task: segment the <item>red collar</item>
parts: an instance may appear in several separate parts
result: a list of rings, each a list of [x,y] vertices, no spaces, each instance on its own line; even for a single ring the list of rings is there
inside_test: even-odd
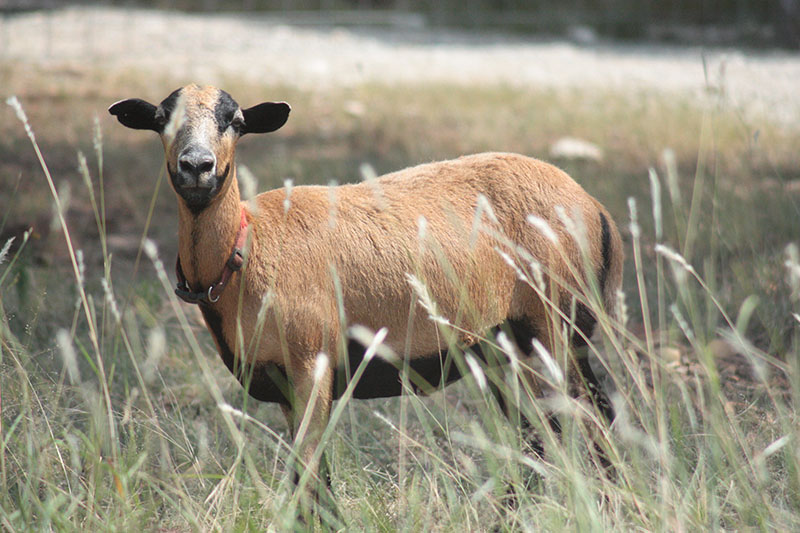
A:
[[[248,232],[248,224],[245,210],[242,206],[240,226],[231,255],[229,257],[217,282],[210,285],[207,289],[195,292],[191,290],[181,267],[180,256],[176,259],[176,274],[178,283],[175,291],[176,295],[187,303],[209,305],[217,302],[233,274],[241,269],[244,263],[243,252]]]

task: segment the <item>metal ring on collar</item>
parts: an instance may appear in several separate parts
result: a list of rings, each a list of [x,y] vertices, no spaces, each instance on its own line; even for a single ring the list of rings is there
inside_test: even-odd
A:
[[[212,295],[212,291],[214,287],[213,285],[209,287],[207,294],[207,298],[210,303],[215,303],[220,299],[221,295],[216,297],[216,300]]]

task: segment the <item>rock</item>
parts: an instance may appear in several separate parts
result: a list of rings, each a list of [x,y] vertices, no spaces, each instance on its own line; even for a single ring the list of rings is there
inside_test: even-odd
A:
[[[707,348],[714,356],[718,360],[732,357],[738,354],[738,350],[727,341],[723,339],[713,339],[708,343]]]
[[[667,364],[671,364],[676,365],[680,363],[682,354],[678,348],[667,346],[658,349],[658,354],[659,358],[663,360]]]

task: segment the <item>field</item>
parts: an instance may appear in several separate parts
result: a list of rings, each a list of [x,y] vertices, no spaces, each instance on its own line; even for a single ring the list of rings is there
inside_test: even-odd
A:
[[[294,107],[289,123],[275,135],[242,140],[237,161],[255,177],[251,188],[260,191],[284,185],[358,181],[365,163],[381,173],[417,163],[488,150],[519,152],[554,161],[608,207],[624,235],[626,258],[622,324],[606,324],[594,339],[599,367],[620,415],[611,428],[599,426],[576,404],[554,395],[565,431],[561,441],[546,433],[544,461],[533,460],[477,379],[469,378],[431,396],[343,403],[327,441],[335,499],[344,520],[331,526],[350,531],[596,530],[601,531],[796,530],[800,528],[800,367],[800,131],[796,104],[776,87],[775,100],[743,101],[730,96],[751,94],[721,79],[702,90],[624,90],[612,84],[523,86],[436,79],[414,82],[401,76],[387,84],[372,78],[321,87],[286,76],[266,82],[216,72],[211,78],[246,106],[268,99],[287,100]],[[12,105],[0,111],[0,518],[4,530],[282,531],[299,528],[285,466],[292,450],[279,408],[250,400],[221,362],[197,310],[174,299],[172,266],[177,248],[175,198],[164,175],[162,149],[154,134],[123,129],[104,111],[113,101],[134,96],[157,101],[193,74],[131,64],[121,68],[10,57],[0,60],[3,97],[17,96],[35,138],[34,143]],[[580,419],[605,434],[617,477],[601,477],[587,456],[587,435]],[[604,150],[601,159],[554,158],[549,147],[564,135],[590,140]],[[506,502],[506,487],[517,487],[515,507]]]

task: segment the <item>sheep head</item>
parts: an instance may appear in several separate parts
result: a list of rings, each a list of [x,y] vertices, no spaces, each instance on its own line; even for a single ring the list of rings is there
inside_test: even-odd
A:
[[[288,118],[290,106],[284,102],[266,102],[243,110],[227,92],[216,88],[188,85],[174,91],[157,106],[143,100],[134,98],[120,101],[112,105],[108,110],[125,126],[134,129],[152,130],[160,135],[165,151],[167,169],[173,189],[189,210],[197,214],[212,203],[230,184],[229,178],[234,162],[235,146],[239,138],[248,133],[265,133],[275,131],[284,125]]]

